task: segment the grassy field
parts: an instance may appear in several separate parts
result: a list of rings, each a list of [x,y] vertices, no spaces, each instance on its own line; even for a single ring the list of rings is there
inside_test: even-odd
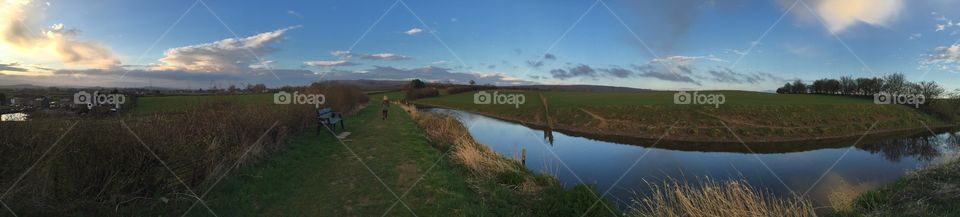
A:
[[[512,105],[478,105],[473,102],[473,92],[416,100],[418,104],[455,108],[535,125],[589,134],[608,135],[657,139],[664,134],[668,140],[689,141],[713,141],[736,142],[738,137],[747,142],[773,142],[860,136],[876,123],[872,133],[902,130],[925,130],[924,124],[933,127],[944,126],[944,122],[905,106],[891,105],[876,105],[869,99],[840,96],[808,95],[783,95],[753,92],[731,91],[699,92],[699,94],[712,94],[719,93],[725,95],[725,103],[716,107],[712,105],[675,105],[672,92],[616,93],[517,91],[499,90],[500,94],[518,93],[526,96],[525,103],[516,107]]]

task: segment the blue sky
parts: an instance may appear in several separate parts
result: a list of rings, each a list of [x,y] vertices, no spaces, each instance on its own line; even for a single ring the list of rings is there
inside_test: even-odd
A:
[[[321,79],[424,79],[459,83],[469,80],[505,85],[538,83],[549,84],[594,84],[659,89],[732,89],[769,91],[793,79],[810,80],[847,75],[867,77],[902,71],[911,80],[935,80],[949,89],[960,88],[960,11],[946,8],[960,8],[960,1],[852,0],[773,0],[769,1],[727,0],[627,1],[622,0],[548,1],[432,1],[410,0],[332,1],[226,1],[222,0],[144,1],[105,0],[96,2],[4,0],[0,12],[0,85],[26,83],[41,85],[92,86],[157,86],[198,88],[228,84],[266,83],[270,86],[301,85]]]

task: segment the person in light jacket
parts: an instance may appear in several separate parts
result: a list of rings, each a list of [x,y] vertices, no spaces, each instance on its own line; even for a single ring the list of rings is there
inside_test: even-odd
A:
[[[382,120],[386,120],[388,116],[389,106],[389,100],[387,95],[384,95],[382,99],[381,105],[382,115]]]

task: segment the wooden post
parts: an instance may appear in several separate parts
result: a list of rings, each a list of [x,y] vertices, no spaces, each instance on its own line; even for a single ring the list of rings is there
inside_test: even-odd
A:
[[[524,148],[522,149],[521,158],[521,162],[523,166],[525,166],[526,156],[526,149]]]

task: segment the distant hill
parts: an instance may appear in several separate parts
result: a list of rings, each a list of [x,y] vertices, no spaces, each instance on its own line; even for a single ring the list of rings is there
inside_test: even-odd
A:
[[[409,83],[411,81],[403,80],[329,80],[327,81],[323,81],[323,83],[344,84],[356,86],[363,91],[371,91],[394,90],[400,90],[404,85]]]
[[[28,84],[16,84],[14,85],[0,85],[0,89],[41,89],[46,87]]]
[[[597,92],[644,92],[652,90],[624,87],[606,86],[596,85],[525,85],[521,86],[511,86],[509,87],[554,91],[574,91]],[[402,87],[410,82],[406,80],[330,80],[323,83],[330,83],[345,84],[357,86],[362,90],[367,91],[390,90],[400,90]]]
[[[652,91],[649,89],[644,89],[624,87],[609,86],[593,85],[527,85],[525,86],[516,86],[522,88],[527,88],[540,90],[557,91],[573,91],[596,92],[643,92]]]

